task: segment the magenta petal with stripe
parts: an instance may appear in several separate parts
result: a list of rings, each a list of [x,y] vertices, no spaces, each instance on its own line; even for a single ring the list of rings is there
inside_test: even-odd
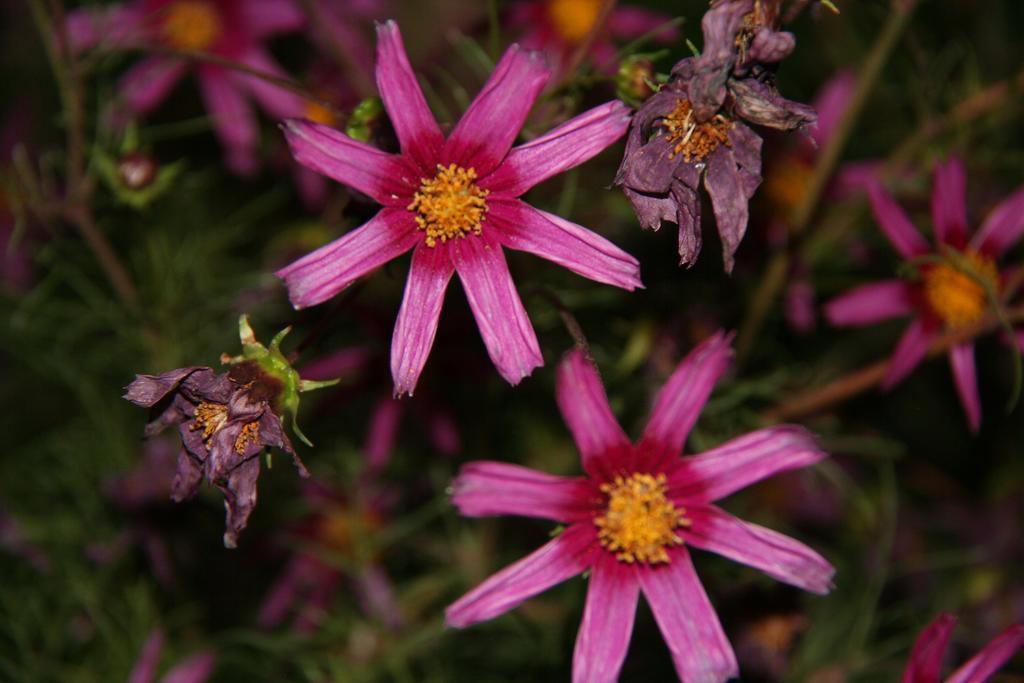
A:
[[[1010,627],[989,643],[976,655],[960,667],[947,679],[946,683],[986,683],[998,671],[1020,650],[1024,647],[1024,625],[1018,624]]]
[[[984,253],[1000,256],[1020,240],[1024,233],[1024,187],[1020,187],[993,209],[986,218],[981,227],[970,242],[974,248]]]
[[[412,394],[434,342],[446,289],[454,271],[454,266],[445,249],[432,249],[420,242],[414,253],[392,340],[391,351],[391,369],[395,395]]]
[[[713,505],[686,506],[686,514],[692,523],[681,532],[689,545],[718,554],[743,564],[756,568],[781,581],[818,594],[824,594],[830,591],[835,570],[823,557],[802,543],[770,529],[740,520]]]
[[[916,641],[911,652],[908,665],[903,674],[902,683],[938,683],[941,675],[943,658],[956,621],[952,615],[944,613],[925,628]]]
[[[442,156],[444,165],[455,163],[461,166],[474,168],[479,177],[486,176],[499,165],[508,153],[535,101],[551,76],[539,53],[524,50],[514,45],[505,52],[488,81],[464,114],[446,142]]]
[[[595,366],[579,348],[567,354],[557,369],[556,396],[559,408],[580,453],[584,470],[590,473],[613,471],[631,448],[630,441],[611,411],[605,391]]]
[[[731,337],[718,332],[693,350],[680,364],[659,393],[641,441],[660,454],[675,456],[679,455],[692,428],[695,424],[714,386],[728,368],[732,360]]]
[[[867,190],[872,210],[877,221],[883,232],[896,250],[903,258],[910,259],[930,252],[931,248],[901,208],[877,181],[868,183]]]
[[[620,670],[625,659],[632,633],[640,588],[635,568],[620,562],[605,553],[594,565],[591,571],[584,610],[574,649],[572,681],[576,683],[613,683],[618,680]]]
[[[599,498],[595,489],[583,477],[567,478],[548,474],[517,465],[488,461],[475,461],[462,466],[453,485],[452,501],[463,515],[473,517],[507,515],[543,518],[566,523],[589,519],[591,507],[587,502],[592,498]]]
[[[768,477],[787,471],[812,465],[824,459],[827,455],[820,448],[812,435],[805,428],[793,425],[783,425],[763,429],[735,438],[720,446],[700,454],[683,458],[668,474],[669,495],[680,501],[712,502],[718,500]]]
[[[886,373],[882,383],[882,388],[886,390],[893,388],[909,375],[924,358],[932,341],[937,333],[927,323],[920,319],[916,319],[907,328],[897,345],[890,359]]]
[[[856,326],[869,325],[909,314],[915,311],[915,301],[909,284],[901,280],[884,280],[877,282],[863,285],[838,296],[831,300],[825,307],[826,317],[833,326]]]
[[[377,25],[377,56],[376,79],[380,95],[399,140],[403,153],[416,160],[422,170],[433,170],[443,144],[442,133],[429,108],[409,62],[398,25],[393,20]]]
[[[593,526],[589,524],[575,524],[533,553],[492,576],[475,589],[448,607],[445,612],[447,623],[452,626],[463,627],[495,617],[551,587],[580,574],[590,566],[592,556],[596,549],[596,536]]]
[[[973,342],[955,346],[949,350],[949,361],[958,396],[967,418],[971,431],[976,433],[980,429],[981,417],[981,408],[977,377]]]
[[[586,278],[632,291],[642,286],[638,261],[599,235],[553,214],[538,210],[519,200],[494,200],[489,202],[490,210],[488,218],[500,243],[509,248],[529,252],[562,266]]]
[[[297,308],[303,308],[323,302],[349,286],[357,279],[413,248],[419,239],[413,218],[407,211],[386,207],[367,223],[283,268],[276,273],[287,284],[292,304]]]
[[[963,162],[956,158],[951,158],[947,162],[938,164],[934,171],[931,204],[933,226],[937,242],[959,248],[963,247],[967,240],[966,173]]]
[[[671,654],[679,678],[686,683],[719,683],[740,675],[736,658],[715,611],[696,573],[686,548],[679,548],[671,553],[671,563],[667,565],[640,567],[637,572],[643,592]]]
[[[459,239],[449,245],[451,258],[458,273],[490,358],[502,376],[511,384],[517,384],[544,363],[536,336],[511,277],[501,247],[482,238],[476,239]]]
[[[592,158],[624,135],[629,123],[631,111],[621,102],[616,100],[596,107],[573,118],[544,135],[523,145],[513,148],[498,168],[481,180],[481,186],[500,196],[518,197],[534,186],[552,177],[577,166]]]

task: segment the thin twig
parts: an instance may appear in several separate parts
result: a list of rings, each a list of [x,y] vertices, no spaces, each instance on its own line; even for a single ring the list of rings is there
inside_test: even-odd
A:
[[[886,61],[907,24],[917,0],[906,0],[901,2],[893,2],[891,11],[881,32],[867,57],[848,105],[836,125],[834,132],[819,154],[802,200],[796,209],[790,231],[792,236],[798,238],[809,226],[816,213],[825,190],[848,140]],[[742,363],[753,348],[769,311],[786,283],[791,259],[790,249],[786,248],[776,252],[766,268],[749,306],[737,338],[737,362]]]

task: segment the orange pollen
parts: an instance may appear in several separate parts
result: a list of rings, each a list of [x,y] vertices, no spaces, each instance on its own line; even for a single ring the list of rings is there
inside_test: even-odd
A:
[[[568,43],[577,43],[582,42],[592,30],[600,14],[602,0],[549,0],[547,7],[548,18],[552,26],[560,37]]]
[[[204,442],[208,442],[211,437],[223,426],[227,419],[227,406],[222,404],[207,402],[204,401],[197,405],[194,412],[194,424],[189,428],[193,431],[203,429],[202,435]]]
[[[207,49],[222,34],[222,22],[217,10],[209,0],[180,0],[168,6],[162,18],[160,29],[163,37],[172,48],[188,51],[199,51]]]
[[[685,162],[701,161],[721,145],[732,146],[727,136],[734,123],[720,113],[704,123],[696,121],[688,100],[680,99],[671,113],[663,119],[661,125],[667,132],[667,141],[676,143],[669,156],[670,160],[681,153]]]
[[[437,174],[432,178],[422,179],[420,187],[407,209],[418,213],[415,219],[419,228],[426,232],[426,245],[433,248],[439,241],[443,243],[450,239],[461,238],[469,234],[480,235],[488,207],[485,199],[490,192],[478,187],[475,182],[477,176],[473,168],[463,168],[453,163],[446,167],[439,165]]]
[[[947,327],[956,329],[970,326],[981,318],[989,304],[989,293],[999,296],[999,276],[997,268],[992,260],[972,250],[966,250],[955,261],[926,267],[923,274],[923,292],[927,304],[943,321]]]
[[[249,446],[259,443],[259,422],[252,422],[244,425],[241,431],[234,442],[234,450],[239,455],[243,455]]]
[[[333,127],[337,127],[339,123],[337,116],[326,106],[320,102],[315,100],[306,100],[304,114],[306,119],[314,122]],[[327,99],[322,97],[320,99]]]
[[[602,484],[600,490],[608,496],[607,507],[603,515],[594,518],[594,523],[598,530],[599,541],[603,547],[614,554],[618,560],[631,564],[637,562],[650,564],[669,563],[670,559],[665,548],[682,545],[684,541],[675,531],[680,527],[689,526],[691,522],[684,516],[685,511],[677,507],[666,497],[667,485],[665,475],[634,474],[627,477],[617,476],[613,482]]]

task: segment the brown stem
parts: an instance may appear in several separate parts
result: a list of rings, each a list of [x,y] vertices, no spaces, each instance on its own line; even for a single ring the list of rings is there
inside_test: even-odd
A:
[[[834,132],[819,154],[802,200],[796,208],[791,226],[791,234],[797,238],[806,231],[815,215],[825,190],[848,140],[886,61],[903,31],[916,4],[916,0],[904,0],[893,4],[888,18],[864,63],[848,105],[836,125]],[[775,254],[766,268],[742,323],[737,340],[737,360],[740,364],[749,355],[766,319],[768,313],[785,284],[790,258],[789,252],[783,248]]]
[[[882,360],[842,376],[819,388],[796,394],[763,413],[762,418],[769,422],[780,422],[801,418],[817,413],[841,403],[867,391],[880,384],[889,368],[889,360]],[[975,325],[961,330],[951,330],[938,337],[930,346],[927,357],[932,358],[947,352],[953,347],[1001,328],[1003,323],[996,314],[990,313]],[[1012,323],[1024,321],[1024,306],[1006,311],[1005,319]]]

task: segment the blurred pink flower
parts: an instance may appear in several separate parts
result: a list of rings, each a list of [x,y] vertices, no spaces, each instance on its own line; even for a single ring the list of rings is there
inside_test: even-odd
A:
[[[551,586],[589,571],[589,589],[574,654],[573,681],[593,683],[616,680],[628,647],[639,593],[643,591],[671,652],[679,676],[683,681],[720,682],[739,675],[735,655],[694,569],[687,546],[699,547],[761,570],[779,580],[816,593],[829,592],[834,569],[824,558],[803,544],[771,530],[739,520],[712,503],[775,473],[811,465],[825,457],[808,431],[796,426],[778,426],[747,434],[700,455],[680,458],[683,446],[715,384],[728,367],[732,355],[729,338],[718,332],[685,357],[661,391],[641,439],[633,445],[613,416],[597,371],[580,349],[569,353],[558,370],[557,401],[580,452],[586,476],[569,478],[545,474],[516,465],[485,461],[466,464],[453,484],[453,501],[465,516],[484,516],[510,514],[555,520],[568,527],[545,546],[485,581],[446,609],[447,624],[460,628],[498,616]]]
[[[369,470],[361,479],[356,498],[349,499],[319,483],[311,482],[304,485],[303,494],[313,513],[293,530],[294,539],[303,544],[291,556],[280,576],[270,589],[261,606],[258,621],[265,628],[277,627],[291,614],[294,628],[301,633],[313,632],[326,615],[336,592],[344,579],[350,581],[365,613],[391,628],[396,628],[402,623],[402,616],[394,597],[392,585],[378,559],[364,550],[368,543],[383,526],[395,499],[394,492],[380,485]],[[345,558],[343,563],[332,563],[323,556],[332,554]]]
[[[161,683],[205,683],[213,673],[215,656],[207,651],[189,658],[169,671],[160,679]],[[159,630],[154,630],[149,636],[137,661],[128,679],[128,683],[154,683],[156,679],[156,674],[165,639],[164,634]]]
[[[206,53],[241,64],[260,72],[283,78],[288,77],[261,43],[268,37],[300,29],[306,17],[292,0],[132,0],[124,4],[95,9],[83,9],[69,13],[66,26],[72,49],[79,51],[97,46],[128,49],[153,48]],[[235,173],[248,174],[256,171],[259,128],[250,104],[252,98],[273,118],[280,119],[303,115],[303,101],[299,96],[268,81],[211,62],[190,60],[165,54],[154,53],[142,58],[120,80],[119,93],[128,111],[136,116],[146,114],[160,104],[188,71],[195,72],[201,94],[215,130],[226,151],[226,163]]]
[[[942,665],[950,636],[955,625],[955,617],[947,613],[942,613],[921,633],[912,650],[908,664],[902,679],[902,683],[940,683]],[[1013,625],[990,642],[977,654],[958,668],[955,672],[945,679],[946,683],[985,683],[1019,650],[1024,646],[1024,625]]]
[[[837,326],[863,326],[911,314],[915,318],[898,343],[890,361],[883,388],[890,389],[908,376],[924,357],[932,341],[945,329],[963,329],[975,324],[990,307],[990,294],[1001,299],[1007,273],[998,271],[996,260],[1024,235],[1024,187],[1019,188],[991,211],[977,232],[968,240],[966,197],[966,171],[961,160],[954,158],[935,168],[931,202],[932,217],[936,246],[931,248],[908,217],[876,180],[868,183],[868,192],[873,212],[882,230],[898,253],[919,271],[920,280],[913,282],[897,279],[885,280],[858,287],[830,301],[824,310],[830,323]],[[958,394],[972,432],[980,429],[981,407],[977,384],[973,340],[950,348],[949,359]]]
[[[505,24],[511,28],[522,31],[521,42],[524,47],[544,52],[557,75],[563,75],[575,51],[590,33],[599,17],[602,0],[526,0],[512,4],[505,16]],[[594,65],[602,71],[613,73],[617,67],[615,60],[617,52],[615,40],[630,41],[656,31],[652,36],[655,41],[664,44],[676,41],[680,34],[675,26],[666,25],[672,18],[660,12],[619,4],[609,16],[604,27],[590,46],[589,56]]]
[[[393,155],[352,139],[329,127],[306,121],[288,120],[284,131],[298,162],[372,197],[385,207],[368,223],[278,271],[296,309],[325,302],[363,276],[407,251],[413,251],[412,263],[392,342],[391,366],[395,395],[412,394],[432,347],[447,285],[457,271],[492,361],[506,380],[515,385],[543,363],[537,339],[509,272],[502,247],[529,251],[589,278],[631,290],[641,286],[638,261],[598,235],[554,215],[537,210],[517,198],[532,186],[591,158],[624,134],[629,110],[617,100],[592,109],[525,145],[510,149],[537,96],[551,77],[538,55],[512,46],[446,141],[430,111],[407,58],[398,26],[392,21],[378,26],[377,84],[401,146],[401,154]]]

